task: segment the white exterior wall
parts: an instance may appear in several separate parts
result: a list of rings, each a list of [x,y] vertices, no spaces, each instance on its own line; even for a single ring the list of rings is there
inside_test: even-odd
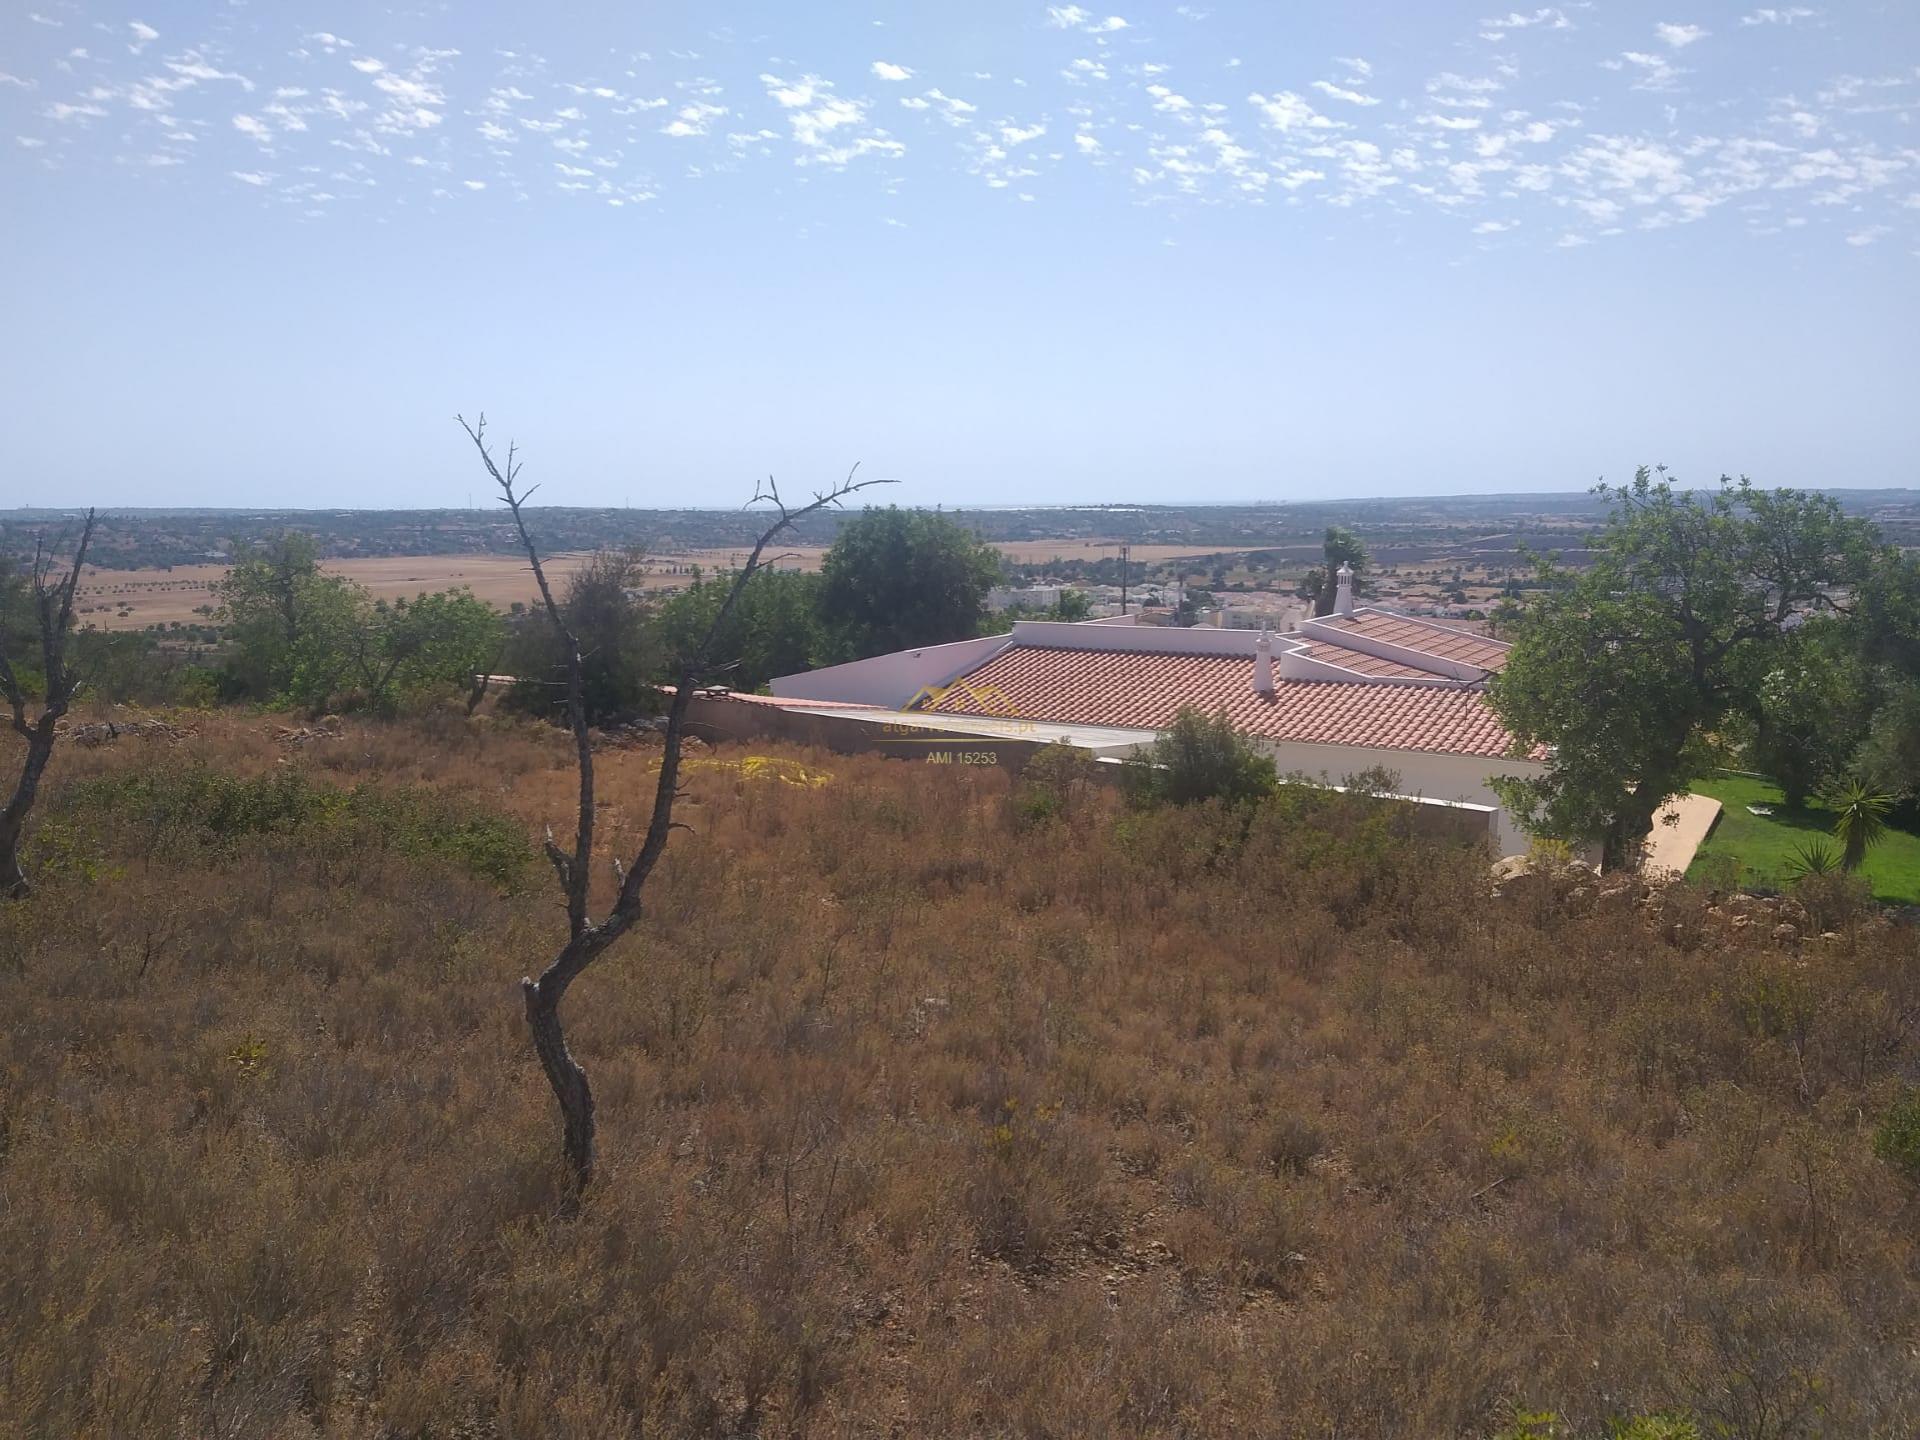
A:
[[[1485,805],[1496,808],[1495,835],[1501,854],[1523,853],[1529,848],[1530,838],[1505,808],[1486,780],[1493,775],[1531,776],[1541,774],[1545,768],[1537,762],[1363,747],[1262,740],[1252,737],[1273,759],[1281,776],[1297,772],[1333,785],[1366,769],[1381,767],[1398,773],[1401,781],[1395,793],[1429,799]]]
[[[773,679],[769,688],[774,696],[883,706],[893,708],[904,706],[925,687],[942,685],[986,662],[1012,641],[1010,633],[887,654]]]

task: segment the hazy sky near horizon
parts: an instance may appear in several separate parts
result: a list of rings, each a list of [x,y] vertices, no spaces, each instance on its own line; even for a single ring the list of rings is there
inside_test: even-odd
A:
[[[1251,0],[1050,5],[1027,0],[403,5],[15,0],[0,17],[0,173],[5,475],[0,504],[459,505],[486,488],[452,414],[485,409],[499,438],[518,437],[545,504],[730,505],[770,471],[797,493],[862,464],[902,503],[1173,502],[1576,488],[1662,461],[1688,482],[1741,471],[1766,484],[1915,485],[1920,351],[1920,4],[1589,3],[1515,9],[1449,0],[1313,5]]]

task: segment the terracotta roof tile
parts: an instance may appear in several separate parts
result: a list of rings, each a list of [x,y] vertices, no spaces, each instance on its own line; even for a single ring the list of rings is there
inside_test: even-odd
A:
[[[1306,651],[1308,658],[1366,675],[1386,678],[1431,680],[1448,677],[1404,663],[1316,639],[1308,642]]]
[[[1231,722],[1243,732],[1275,740],[1497,757],[1506,756],[1512,743],[1479,688],[1277,679],[1273,696],[1258,695],[1253,689],[1251,656],[1150,653],[1016,645],[1000,652],[920,708],[938,713],[1018,716],[1035,721],[1150,729],[1164,728],[1181,708],[1191,706],[1209,712],[1224,708]]]
[[[1321,618],[1316,624],[1328,625],[1376,640],[1494,671],[1503,668],[1510,648],[1506,643],[1481,635],[1467,633],[1415,618],[1372,609],[1361,609],[1351,616],[1334,615]]]

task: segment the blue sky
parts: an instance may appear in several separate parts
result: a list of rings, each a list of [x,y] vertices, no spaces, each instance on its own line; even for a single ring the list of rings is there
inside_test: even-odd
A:
[[[731,506],[766,472],[801,490],[861,462],[906,504],[1247,500],[1579,487],[1660,460],[1689,480],[1742,471],[1767,484],[1915,485],[1920,356],[1920,5],[1606,4],[1508,10],[1482,3],[916,3],[332,5],[14,0],[0,19],[0,251],[7,477],[0,504],[458,505],[483,492],[451,415],[486,408],[498,434],[518,436],[551,503]]]

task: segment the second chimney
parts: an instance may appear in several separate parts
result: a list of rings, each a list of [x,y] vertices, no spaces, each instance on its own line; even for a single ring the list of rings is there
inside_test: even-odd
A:
[[[1343,562],[1336,573],[1337,577],[1337,587],[1335,605],[1335,612],[1342,615],[1351,615],[1354,610],[1353,581],[1353,571],[1350,565]]]
[[[1271,697],[1274,692],[1273,659],[1270,637],[1263,625],[1256,643],[1253,677],[1253,688],[1256,693]]]

